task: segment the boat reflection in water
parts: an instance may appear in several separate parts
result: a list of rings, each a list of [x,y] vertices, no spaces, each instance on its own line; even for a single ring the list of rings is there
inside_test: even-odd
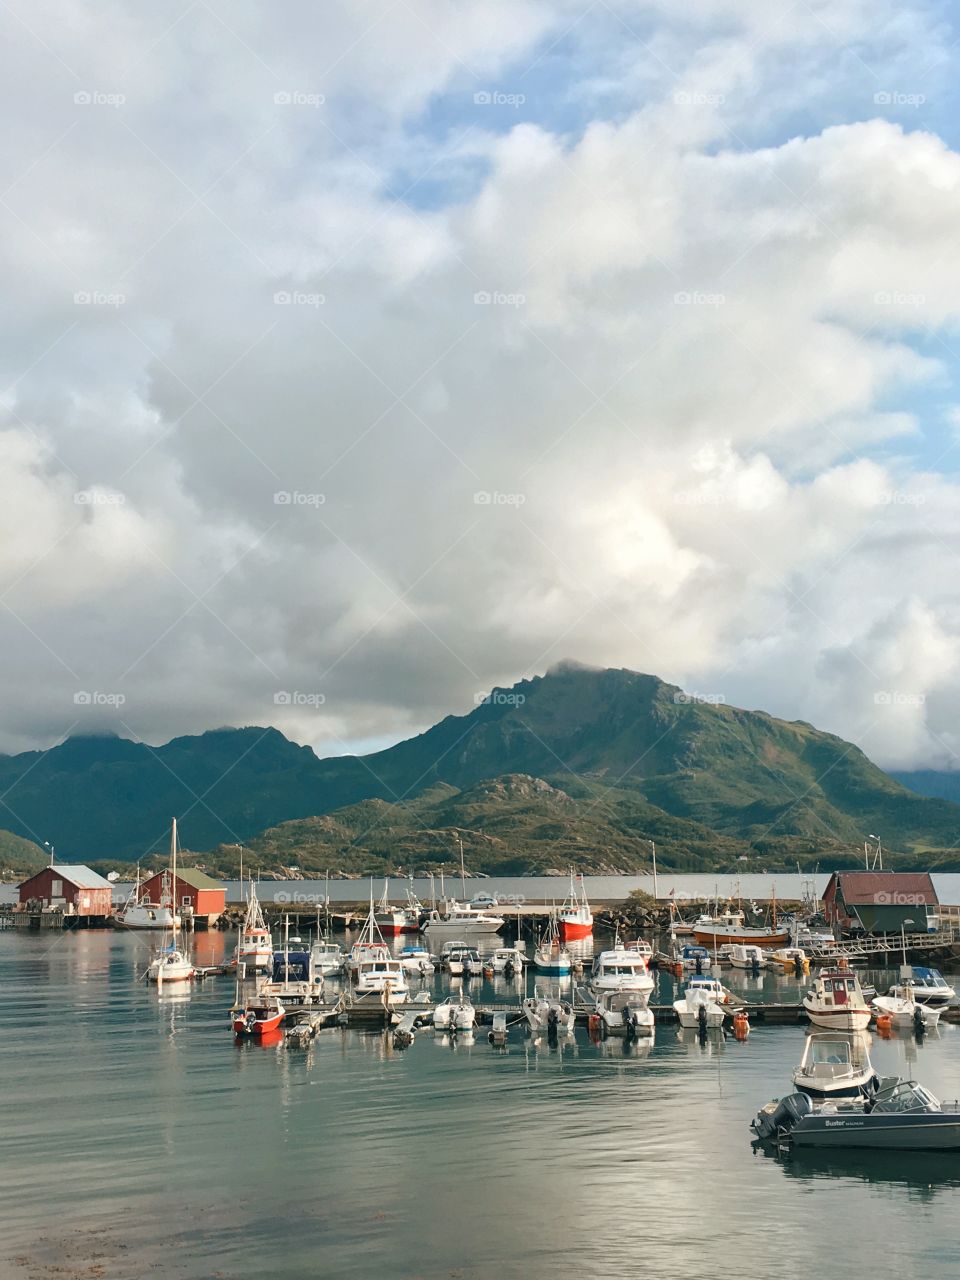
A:
[[[920,1199],[931,1200],[944,1191],[955,1192],[960,1186],[960,1168],[954,1155],[944,1152],[853,1150],[842,1152],[805,1147],[779,1148],[774,1144],[753,1142],[753,1151],[756,1158],[772,1161],[780,1167],[785,1177],[812,1184],[821,1179],[905,1188]]]

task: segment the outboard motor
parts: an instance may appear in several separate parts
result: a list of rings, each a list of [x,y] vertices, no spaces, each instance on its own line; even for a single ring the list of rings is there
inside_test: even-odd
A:
[[[760,974],[760,966],[759,961],[756,956],[754,956],[751,963],[751,975],[757,978]]]
[[[702,1041],[706,1039],[708,1027],[707,1020],[707,1013],[706,1006],[701,1004],[698,1009],[697,1017],[698,1025],[698,1033]]]
[[[759,1112],[751,1126],[760,1140],[767,1140],[792,1131],[797,1123],[812,1112],[812,1102],[806,1094],[794,1093],[782,1099],[772,1112]]]
[[[697,975],[702,975],[703,971],[703,966],[702,957],[698,955],[695,962],[695,971]]]
[[[915,1007],[913,1018],[913,1026],[914,1032],[917,1037],[921,1037],[925,1034],[926,1027],[920,1005]]]
[[[798,978],[802,978],[804,975],[804,958],[802,955],[798,955],[795,959],[795,973]]]

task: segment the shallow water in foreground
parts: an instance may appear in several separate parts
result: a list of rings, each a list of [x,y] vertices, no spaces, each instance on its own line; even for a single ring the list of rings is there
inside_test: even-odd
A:
[[[801,1026],[756,1028],[744,1044],[658,1026],[653,1046],[594,1045],[580,1028],[573,1043],[553,1048],[514,1029],[505,1053],[491,1047],[481,1029],[473,1045],[452,1047],[424,1031],[401,1053],[382,1036],[328,1030],[306,1050],[234,1044],[226,1015],[234,990],[229,979],[212,979],[182,995],[158,994],[136,979],[152,944],[142,936],[105,932],[53,935],[0,932],[1,1277],[199,1278],[204,1277],[506,1277],[735,1276],[740,1280],[834,1274],[841,1268],[869,1277],[954,1277],[960,1266],[960,1156],[882,1156],[776,1159],[752,1152],[747,1124],[760,1104],[787,1091],[804,1042]],[[915,1075],[943,1098],[960,1096],[960,1027],[944,1026],[935,1037],[873,1040],[871,1052],[880,1071]],[[730,974],[724,981],[750,998],[797,999],[797,980]],[[198,936],[199,963],[214,963],[234,940],[217,933]],[[473,983],[486,1001],[508,995]],[[671,999],[672,982],[664,976],[658,999]]]

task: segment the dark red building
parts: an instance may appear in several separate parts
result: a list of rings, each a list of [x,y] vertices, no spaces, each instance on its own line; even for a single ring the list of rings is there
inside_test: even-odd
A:
[[[226,887],[203,872],[192,868],[178,868],[174,897],[178,910],[186,909],[197,918],[205,917],[211,924],[225,909]],[[155,874],[141,885],[140,900],[160,903],[169,891],[170,871],[163,871]]]
[[[19,885],[19,901],[21,905],[36,904],[40,910],[58,908],[69,916],[106,918],[112,914],[112,886],[108,881],[85,865],[51,865],[36,873]]]

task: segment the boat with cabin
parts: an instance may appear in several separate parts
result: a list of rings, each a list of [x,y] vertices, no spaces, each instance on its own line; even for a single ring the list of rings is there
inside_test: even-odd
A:
[[[645,996],[629,990],[605,990],[597,994],[593,1017],[597,1019],[603,1034],[637,1036],[654,1034],[655,1024],[654,1014],[648,1006]]]
[[[182,948],[179,938],[180,916],[175,910],[171,910],[169,931],[164,945],[154,954],[146,974],[148,980],[161,985],[173,982],[188,981],[194,977],[195,967],[186,951]],[[170,851],[171,865],[171,907],[175,907],[174,892],[177,881],[176,873],[178,849],[177,820],[173,817],[171,829],[171,847]]]
[[[948,984],[938,969],[924,966],[914,966],[910,969],[911,975],[910,983],[913,997],[917,1003],[929,1008],[945,1009],[956,1002],[957,998],[956,990]],[[905,994],[906,984],[902,982],[891,987],[888,992],[888,996],[901,996]],[[905,967],[902,972],[907,972]]]
[[[445,957],[444,965],[452,977],[464,977],[469,978],[482,976],[483,970],[483,960],[479,951],[474,945],[463,945],[450,948]]]
[[[463,904],[451,899],[443,910],[435,909],[431,911],[423,928],[423,933],[431,944],[452,937],[474,940],[495,935],[502,929],[505,922],[504,917],[484,907]]]
[[[856,1097],[873,1090],[879,1077],[871,1062],[866,1034],[859,1032],[847,1034],[839,1032],[812,1032],[807,1037],[801,1061],[792,1076],[794,1086],[801,1092],[816,1098]]]
[[[687,981],[679,998],[672,1004],[681,1026],[686,1029],[714,1029],[721,1028],[726,1017],[735,1013],[731,995],[718,980],[707,976],[694,976]]]
[[[625,948],[616,938],[614,947],[601,953],[595,958],[591,974],[590,984],[595,993],[611,990],[622,991],[631,991],[645,995],[653,990],[654,984],[645,956],[638,951]]]
[[[571,974],[573,966],[572,956],[561,940],[558,922],[556,916],[551,916],[548,927],[535,950],[533,964],[538,973],[549,976],[567,976]]]
[[[394,1005],[404,1005],[410,993],[402,963],[392,956],[369,954],[359,961],[356,973],[356,994],[358,998],[377,996]]]
[[[310,958],[312,973],[321,977],[336,976],[344,972],[345,958],[339,944],[318,936],[310,948]]]
[[[521,1004],[523,1015],[534,1032],[562,1032],[573,1033],[575,1026],[576,1015],[572,1003],[557,996],[550,996],[543,994],[535,987],[533,995],[524,999]]]
[[[856,975],[847,968],[823,969],[814,980],[813,985],[803,996],[802,1003],[812,1023],[827,1028],[850,1031],[865,1031],[869,1025],[872,1014]]]
[[[729,960],[733,967],[754,971],[758,971],[766,965],[766,959],[760,947],[756,944],[742,943],[731,944],[729,951]]]
[[[742,910],[724,912],[711,917],[701,917],[695,922],[693,930],[695,941],[713,951],[723,945],[752,944],[760,947],[773,948],[786,945],[790,942],[789,929],[776,926],[776,902],[772,907],[772,922],[770,926],[750,926],[745,923],[745,916]]]
[[[245,918],[240,930],[239,936],[232,963],[238,967],[242,965],[247,972],[256,972],[270,969],[273,961],[274,949],[271,934],[266,925],[261,905],[257,897],[253,879],[249,884],[249,894]]]
[[[419,945],[413,945],[402,948],[398,957],[406,973],[416,976],[425,976],[434,974],[436,965],[433,957],[426,947]]]
[[[435,1029],[446,1032],[455,1031],[469,1031],[476,1025],[476,1009],[462,992],[456,996],[450,996],[436,1006],[433,1012],[433,1024]]]
[[[895,1077],[880,1079],[874,1092],[854,1097],[815,1101],[806,1093],[791,1094],[782,1099],[775,1099],[763,1107],[750,1124],[759,1141],[773,1141],[795,1147],[816,1147],[843,1150],[863,1148],[904,1151],[935,1151],[960,1150],[960,1102],[943,1103],[928,1090],[914,1081]]]
[[[706,948],[696,944],[688,944],[681,947],[675,954],[676,962],[680,964],[684,970],[700,973],[709,973],[711,966],[711,957]]]
[[[559,933],[563,943],[585,939],[593,934],[593,916],[584,886],[582,874],[578,874],[575,881],[574,874],[571,870],[569,896],[560,908],[559,917]]]
[[[518,947],[501,947],[483,957],[484,965],[493,975],[509,977],[514,977],[523,973],[525,955]]]
[[[159,899],[157,903],[140,899],[140,867],[138,863],[136,871],[136,879],[133,889],[121,909],[113,918],[113,923],[117,926],[129,929],[142,930],[161,930],[170,929],[174,922],[174,905],[169,870],[164,871],[161,881]],[[180,928],[181,920],[178,912],[175,925]]]

